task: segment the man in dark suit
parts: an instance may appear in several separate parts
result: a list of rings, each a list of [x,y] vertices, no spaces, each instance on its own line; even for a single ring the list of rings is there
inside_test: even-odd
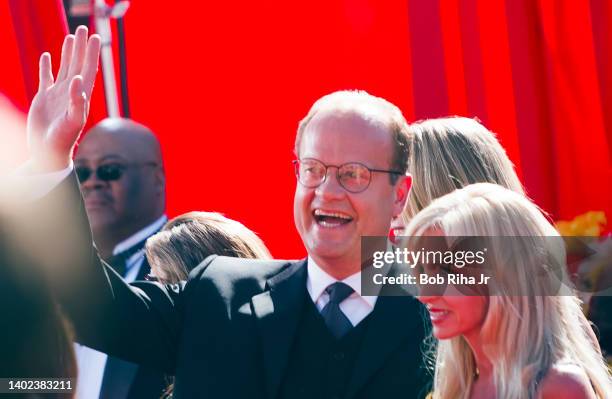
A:
[[[428,390],[421,349],[425,330],[420,306],[413,297],[363,297],[359,294],[361,236],[387,236],[392,218],[402,212],[411,184],[406,173],[409,140],[406,123],[399,109],[386,101],[363,92],[338,92],[318,100],[300,124],[296,140],[296,173],[298,180],[294,203],[294,220],[309,257],[301,261],[260,261],[210,257],[192,272],[187,283],[170,287],[147,282],[129,284],[102,262],[91,244],[82,202],[71,173],[70,154],[86,113],[97,39],[78,38],[85,63],[73,54],[70,64],[80,62],[74,72],[53,83],[44,56],[41,65],[42,88],[37,95],[40,105],[54,98],[55,116],[44,107],[31,109],[31,121],[47,120],[30,128],[34,171],[55,173],[59,183],[43,201],[62,201],[66,214],[55,213],[57,233],[48,235],[50,239],[70,243],[75,249],[54,265],[54,274],[74,277],[62,281],[60,295],[81,342],[110,354],[176,374],[175,398],[419,398]],[[85,90],[68,90],[64,80],[72,80],[72,85]],[[55,122],[66,115],[79,115],[73,120]]]
[[[147,238],[159,231],[167,220],[165,213],[165,178],[159,142],[149,128],[132,120],[119,118],[107,118],[91,128],[80,144],[74,162],[95,244],[99,253],[125,281],[144,280],[151,270],[144,255],[144,245]],[[161,396],[166,385],[163,373],[101,353],[85,346],[76,345],[76,352],[79,368],[77,399],[101,398],[126,399],[147,399]]]

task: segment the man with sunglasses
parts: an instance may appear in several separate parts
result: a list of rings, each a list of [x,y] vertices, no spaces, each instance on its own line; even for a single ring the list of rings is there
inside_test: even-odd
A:
[[[151,270],[144,254],[145,240],[160,230],[167,220],[165,209],[165,179],[160,146],[156,136],[145,126],[129,119],[107,118],[91,128],[81,142],[74,160],[75,170],[80,186],[89,222],[98,253],[126,281],[144,280]],[[79,369],[77,399],[95,398],[144,399],[160,396],[166,384],[163,373],[110,356],[81,345],[76,345],[76,352]]]
[[[129,119],[115,118],[107,118],[91,128],[79,145],[74,161],[75,171],[81,187],[87,212],[97,249],[102,257],[106,259],[141,242],[161,228],[167,219],[164,214],[165,208],[165,178],[160,147],[159,143],[154,134],[145,126]],[[137,233],[143,231],[138,237],[132,237]]]
[[[71,177],[70,153],[83,122],[62,123],[55,137],[52,122],[71,112],[73,100],[78,105],[82,99],[63,90],[64,107],[54,120],[29,131],[33,137],[36,170],[66,176],[47,197],[61,199],[74,214],[55,216],[58,225],[77,214],[75,225],[50,237],[62,242],[71,242],[77,249],[68,262],[57,262],[58,273],[81,273],[89,278],[70,284],[64,305],[84,343],[132,361],[156,367],[176,375],[173,398],[202,398],[420,398],[427,392],[428,378],[424,373],[421,346],[425,331],[421,306],[413,297],[360,296],[361,236],[387,236],[392,218],[402,212],[412,182],[406,172],[410,140],[406,122],[399,109],[387,101],[363,92],[337,92],[319,99],[299,125],[295,144],[297,181],[294,202],[294,221],[309,256],[302,261],[257,261],[211,256],[192,272],[187,283],[170,286],[148,283],[128,284],[104,264],[92,248],[82,213],[82,204]],[[95,327],[105,323],[111,326],[101,332]],[[49,96],[44,90],[37,95],[44,99]],[[31,111],[32,119],[39,119],[39,113]]]

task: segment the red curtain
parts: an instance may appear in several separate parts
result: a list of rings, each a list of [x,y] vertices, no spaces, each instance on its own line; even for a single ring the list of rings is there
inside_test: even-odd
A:
[[[59,68],[62,42],[64,37],[68,32],[66,17],[62,0],[9,0],[5,16],[2,17],[4,29],[0,29],[3,40],[3,49],[10,55],[13,62],[9,65],[0,67],[3,77],[0,78],[0,92],[4,92],[21,109],[26,111],[37,90],[38,84],[38,61],[41,54],[46,51],[51,53],[53,64],[54,76]],[[91,119],[87,125],[91,125],[91,120],[98,120],[105,116],[104,95],[100,78],[98,79],[90,112]]]
[[[134,1],[126,17],[129,84],[133,118],[152,127],[162,142],[168,175],[169,215],[195,209],[218,210],[258,231],[277,257],[297,257],[305,254],[292,223],[292,198],[295,182],[290,164],[296,124],[317,97],[334,90],[359,87],[398,103],[410,120],[455,114],[477,117],[497,134],[517,168],[530,196],[556,219],[569,219],[588,211],[603,211],[612,219],[611,179],[612,127],[612,110],[612,3],[608,0],[563,1],[545,0],[312,0],[308,2],[203,2],[188,0],[173,6]],[[26,17],[14,19],[18,37],[37,33],[50,42],[27,48],[34,61],[43,49],[58,54],[61,43],[63,17],[44,8],[60,1],[45,2],[10,0]],[[102,118],[104,113],[93,113],[91,121]],[[57,33],[42,36],[49,29]]]
[[[610,1],[501,0],[443,0],[426,2],[411,0],[409,4],[411,43],[414,77],[415,118],[421,118],[450,114],[476,116],[498,134],[509,155],[515,163],[531,197],[556,218],[569,219],[591,210],[607,212],[608,218],[612,217],[611,189],[612,171],[610,161],[612,114],[603,110],[610,110],[612,93],[611,60]]]
[[[57,72],[63,39],[68,31],[62,0],[48,0],[44,1],[30,0],[9,0],[9,4],[14,32],[22,68],[22,78],[25,86],[26,96],[30,102],[38,88],[38,60],[43,51],[47,51],[51,53],[53,60],[57,60],[53,66]]]

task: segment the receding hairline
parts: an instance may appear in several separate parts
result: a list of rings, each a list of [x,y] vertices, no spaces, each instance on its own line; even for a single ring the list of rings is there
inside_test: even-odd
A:
[[[300,149],[302,138],[310,123],[319,114],[323,112],[331,114],[348,115],[354,115],[362,119],[366,122],[381,126],[388,132],[392,142],[392,152],[390,156],[391,168],[403,173],[407,171],[408,164],[410,136],[408,124],[399,107],[381,97],[374,96],[363,90],[344,90],[331,93],[320,98],[313,104],[308,113],[299,123],[296,136],[294,148],[295,156],[299,158]],[[390,174],[391,183],[395,184],[396,176]]]
[[[313,104],[308,113],[299,123],[296,138],[294,151],[297,156],[299,154],[301,139],[304,133],[313,119],[329,115],[346,116],[350,115],[358,117],[369,123],[382,125],[391,135],[393,123],[407,123],[398,107],[383,98],[375,96],[361,90],[343,90],[331,93],[320,98]]]

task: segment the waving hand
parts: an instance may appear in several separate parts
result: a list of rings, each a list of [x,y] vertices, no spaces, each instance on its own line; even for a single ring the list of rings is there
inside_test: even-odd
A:
[[[27,126],[28,142],[34,167],[41,172],[49,172],[65,168],[69,164],[75,144],[85,124],[88,114],[91,95],[97,71],[100,48],[100,37],[93,34],[89,39],[87,27],[80,26],[74,35],[67,35],[63,44],[59,70],[55,80],[52,73],[50,53],[43,53],[40,58],[38,91],[33,100],[28,116]]]

